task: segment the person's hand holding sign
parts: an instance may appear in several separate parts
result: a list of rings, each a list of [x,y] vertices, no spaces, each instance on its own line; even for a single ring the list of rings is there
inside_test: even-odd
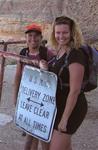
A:
[[[42,59],[41,61],[40,59],[39,66],[40,68],[44,70],[48,70],[48,65],[47,61],[46,61]]]
[[[40,66],[39,65],[39,60],[35,59],[31,61],[33,62],[30,64],[32,64],[36,67]]]

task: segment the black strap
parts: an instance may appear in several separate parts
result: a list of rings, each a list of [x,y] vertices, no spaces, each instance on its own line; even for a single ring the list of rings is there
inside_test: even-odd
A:
[[[68,67],[68,58],[72,50],[69,50],[69,51],[65,57],[64,63],[60,69],[58,75],[59,80],[61,88],[62,90],[63,88],[64,87],[69,87],[69,83],[64,83],[61,78],[60,76],[62,72],[65,67]]]
[[[60,76],[64,68],[64,67],[68,66],[68,58],[70,54],[71,50],[69,50],[69,51],[65,57],[64,63],[60,69],[60,70],[58,74]]]

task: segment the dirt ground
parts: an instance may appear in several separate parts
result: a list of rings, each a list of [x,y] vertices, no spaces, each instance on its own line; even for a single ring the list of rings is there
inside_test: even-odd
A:
[[[86,94],[88,101],[89,108],[88,111],[87,115],[83,123],[79,129],[78,129],[77,133],[73,136],[72,141],[73,146],[73,150],[98,150],[98,87],[97,89],[91,92]],[[7,123],[4,125],[0,124],[0,150],[23,150],[24,142],[25,144],[25,137],[22,137],[22,131],[18,128],[16,126],[13,120],[11,122]],[[15,72],[15,65],[8,65],[5,69],[5,73],[3,90],[1,102],[0,107],[0,113],[2,117],[2,113],[9,116],[9,117],[13,119],[14,117],[15,108],[13,102],[13,84]],[[41,150],[41,148],[39,145],[39,150]],[[4,121],[1,122],[4,123]],[[0,119],[1,121],[1,117]]]

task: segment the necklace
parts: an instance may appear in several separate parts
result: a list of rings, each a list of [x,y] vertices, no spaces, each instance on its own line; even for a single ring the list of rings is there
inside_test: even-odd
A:
[[[58,54],[56,57],[56,60],[59,60],[60,58]]]
[[[56,60],[59,60],[60,59],[60,55],[59,54],[61,50],[61,48],[57,51]]]
[[[57,53],[56,58],[56,60],[58,60],[66,53],[67,55],[70,51],[70,49],[69,48],[63,49],[60,48]]]
[[[62,48],[60,48],[57,53],[56,58],[56,60],[58,60],[63,56],[66,51],[61,49]]]

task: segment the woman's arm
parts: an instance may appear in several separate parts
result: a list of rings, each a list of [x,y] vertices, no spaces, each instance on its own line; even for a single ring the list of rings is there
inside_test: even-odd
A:
[[[14,102],[15,106],[17,102],[17,97],[20,83],[22,74],[22,66],[21,62],[18,62],[17,64],[15,77],[14,84]]]
[[[69,65],[69,70],[70,82],[69,80],[70,84],[70,89],[67,99],[65,109],[61,120],[59,124],[58,129],[66,131],[66,128],[67,122],[76,104],[79,93],[80,93],[82,81],[83,81],[84,71],[84,66],[78,63],[73,63]]]

